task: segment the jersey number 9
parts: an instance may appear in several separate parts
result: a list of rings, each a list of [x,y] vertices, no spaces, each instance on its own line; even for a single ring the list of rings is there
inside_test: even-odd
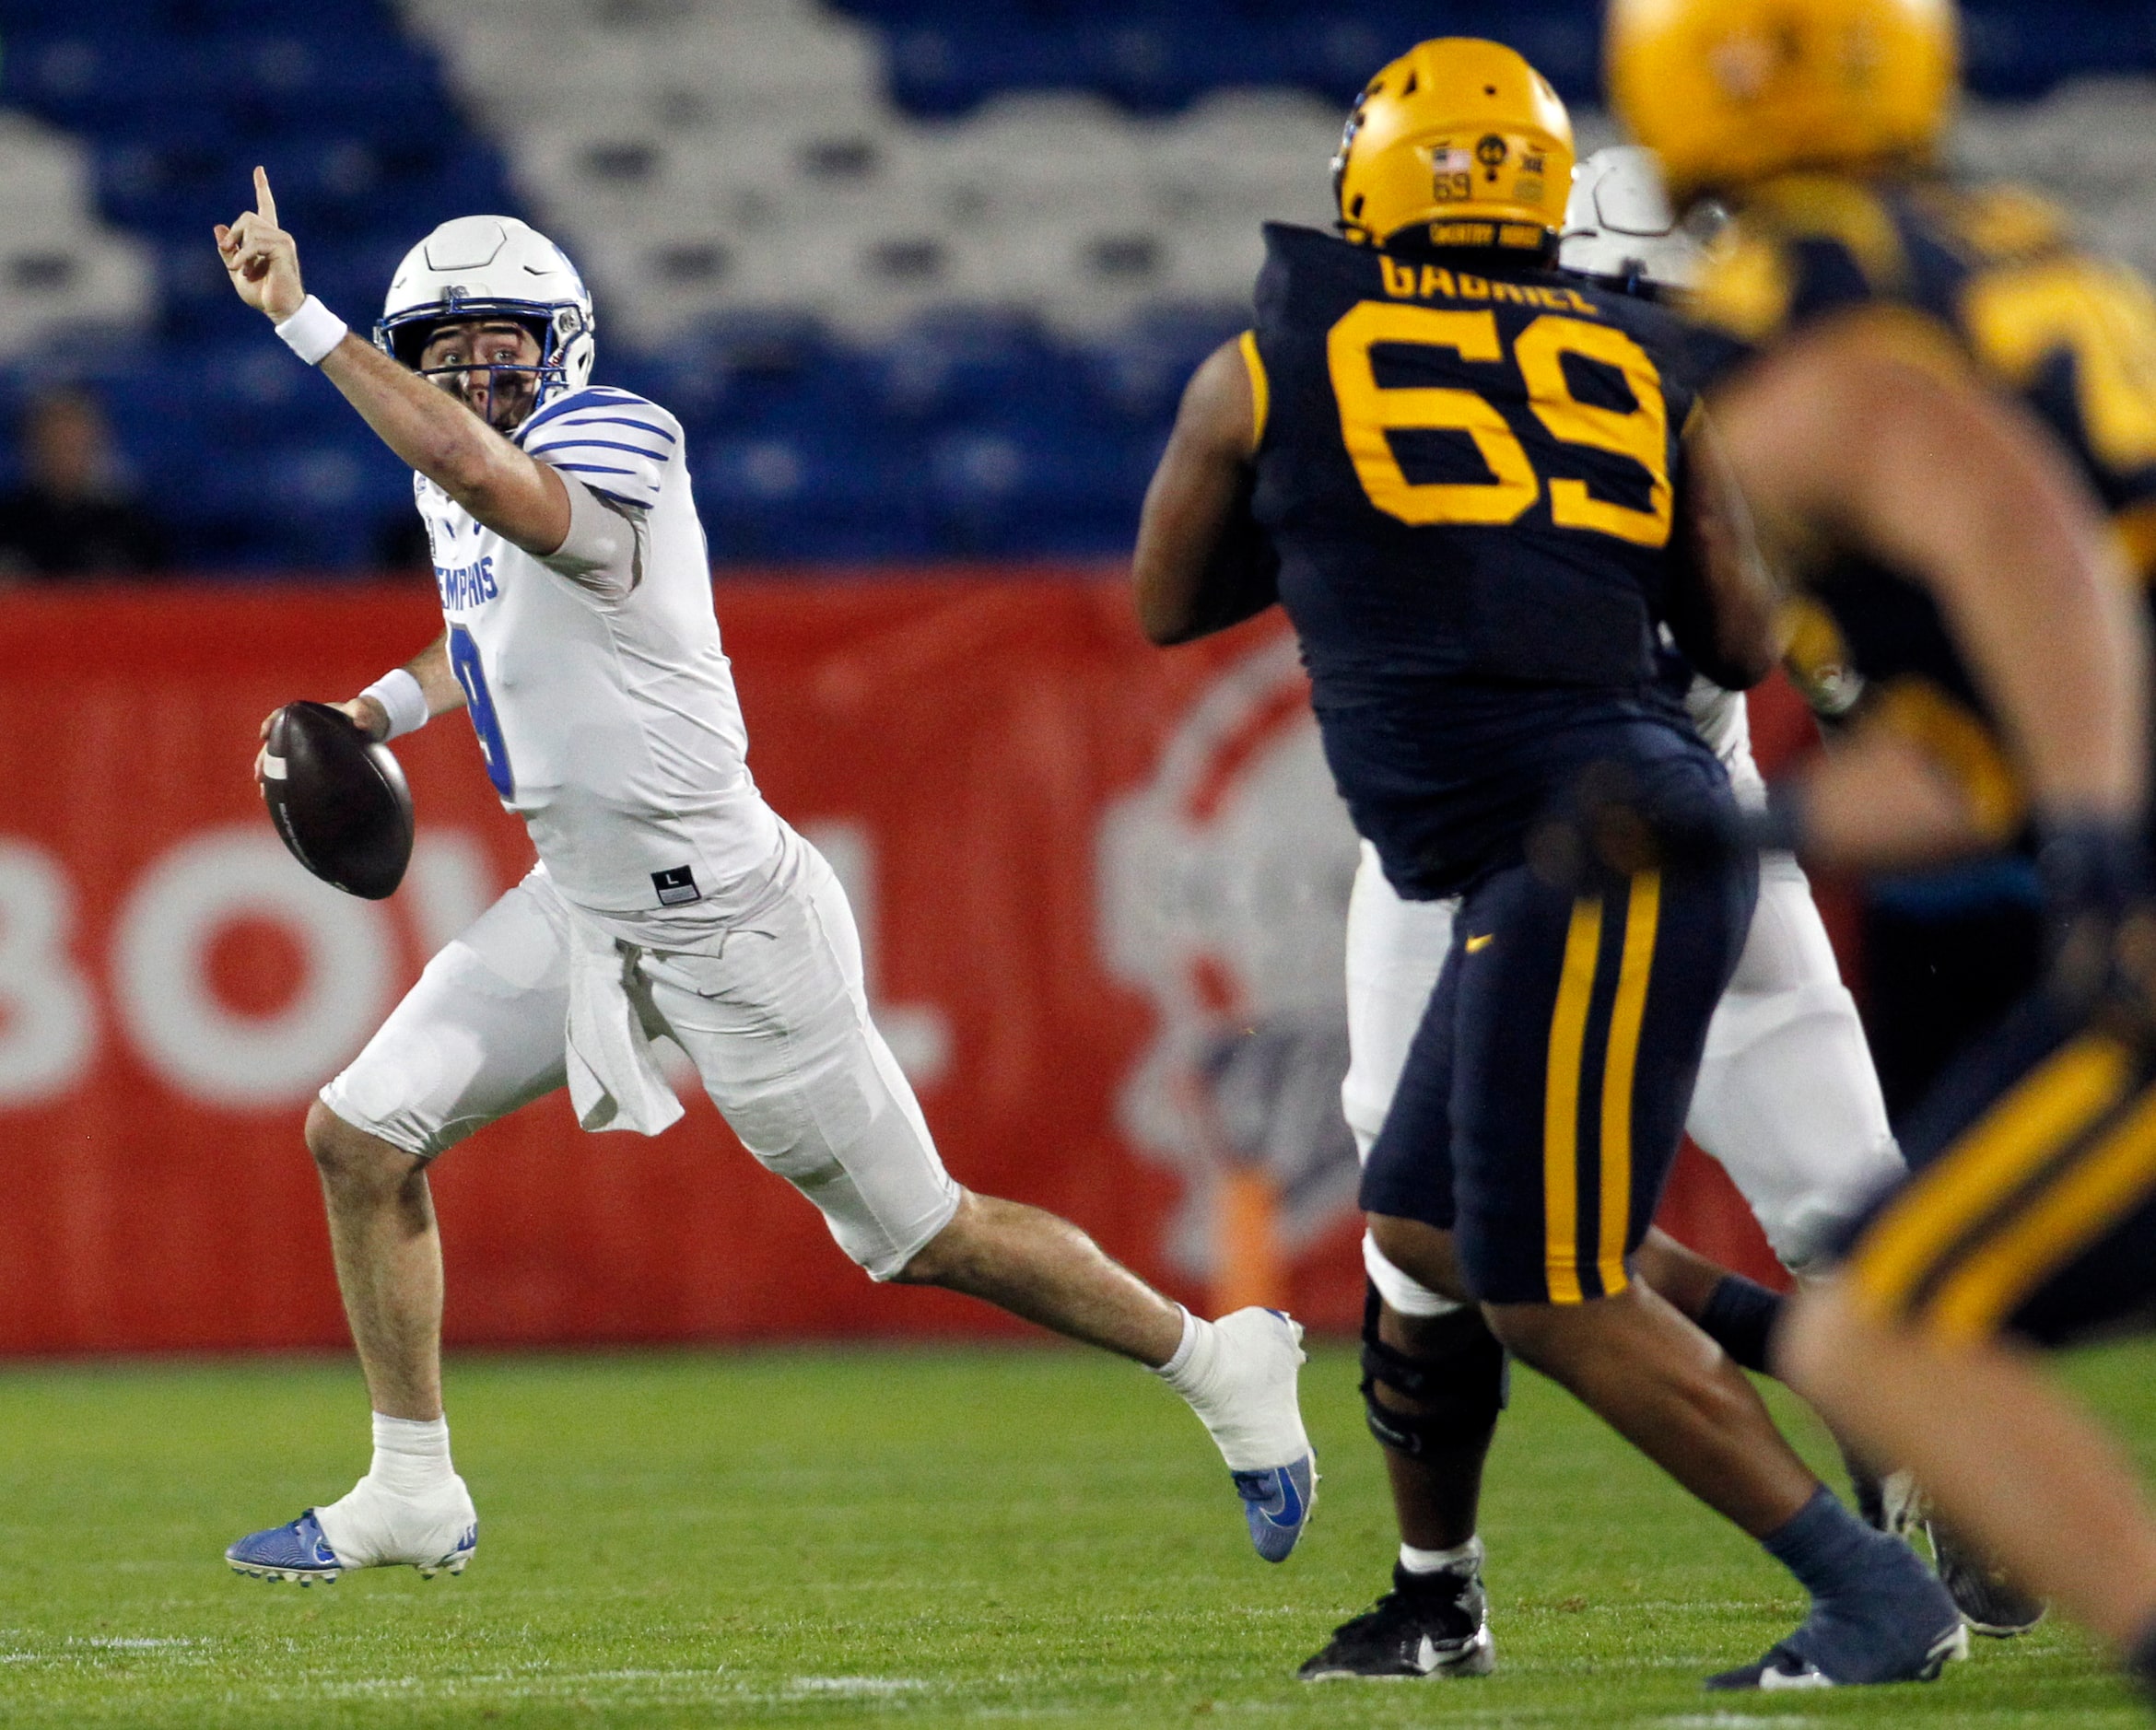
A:
[[[448,652],[451,667],[465,695],[468,711],[482,752],[488,778],[504,802],[515,795],[514,776],[475,641],[463,625],[452,625],[449,631]]]
[[[1495,313],[1364,301],[1333,325],[1328,339],[1329,367],[1346,450],[1372,505],[1408,525],[1509,525],[1541,497],[1542,479],[1501,410],[1477,391],[1444,388],[1380,388],[1372,352],[1379,344],[1444,348],[1469,363],[1502,364],[1506,357]],[[1624,457],[1646,471],[1651,508],[1642,510],[1595,497],[1583,479],[1553,477],[1549,482],[1551,520],[1559,528],[1601,532],[1648,548],[1667,545],[1672,526],[1673,493],[1670,478],[1668,412],[1658,372],[1646,350],[1619,329],[1547,314],[1520,333],[1512,348],[1533,412],[1553,439]],[[1404,472],[1387,435],[1410,429],[1464,432],[1471,438],[1494,479],[1469,484],[1413,483]],[[1612,368],[1623,377],[1635,404],[1623,412],[1582,403],[1573,393],[1562,366],[1567,353]]]

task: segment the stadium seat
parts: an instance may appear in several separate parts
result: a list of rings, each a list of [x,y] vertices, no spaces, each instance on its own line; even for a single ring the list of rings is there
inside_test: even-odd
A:
[[[878,442],[826,429],[820,433],[781,434],[717,439],[708,448],[697,469],[697,495],[715,555],[722,560],[756,563],[808,559],[844,562],[924,560],[936,551],[920,490],[907,473],[904,454]]]
[[[0,395],[32,353],[99,376],[130,422],[130,461],[156,485],[208,472],[211,505],[243,482],[307,502],[308,525],[278,528],[202,507],[182,529],[193,553],[226,563],[344,563],[368,542],[369,513],[403,508],[401,475],[327,389],[288,361],[232,293],[205,235],[246,204],[252,164],[269,165],[311,287],[364,332],[403,251],[439,219],[481,209],[530,215],[575,257],[597,296],[602,376],[644,391],[683,417],[722,557],[846,559],[1117,549],[1126,544],[1147,468],[1193,367],[1247,323],[1264,219],[1329,225],[1328,164],[1352,93],[1381,61],[1429,33],[1492,33],[1517,43],[1578,104],[1599,78],[1597,0],[0,0],[0,104],[41,118],[0,120]],[[2099,240],[2156,266],[2146,191],[2156,158],[2156,6],[2115,0],[1968,0],[1972,102],[1961,146],[1980,169],[2005,163],[2070,202]],[[1606,115],[1576,107],[1583,152],[1614,138]]]

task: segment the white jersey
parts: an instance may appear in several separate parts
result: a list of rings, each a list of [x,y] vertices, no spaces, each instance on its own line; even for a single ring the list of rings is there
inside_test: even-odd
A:
[[[589,386],[540,409],[512,436],[517,444],[560,473],[572,497],[572,532],[562,550],[545,560],[523,551],[478,521],[425,476],[416,476],[416,499],[428,530],[453,668],[466,696],[489,776],[504,805],[524,818],[542,863],[566,897],[594,912],[633,916],[698,903],[740,884],[775,853],[779,828],[747,772],[745,730],[714,614],[706,541],[694,505],[680,424],[666,411],[627,392]]]
[[[1731,692],[1697,676],[1687,693],[1686,705],[1695,728],[1726,767],[1740,803],[1763,809],[1767,789],[1752,757],[1747,705],[1743,694]]]

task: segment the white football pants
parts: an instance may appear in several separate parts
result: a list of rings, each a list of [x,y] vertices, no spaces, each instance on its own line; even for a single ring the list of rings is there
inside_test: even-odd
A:
[[[1787,855],[1763,857],[1758,903],[1738,968],[1713,1017],[1686,1127],[1693,1139],[1728,1171],[1784,1265],[1799,1270],[1828,1247],[1836,1232],[1904,1170],[1852,996],[1846,991],[1804,872]],[[1457,901],[1406,902],[1386,883],[1374,848],[1365,842],[1347,918],[1346,965],[1351,1066],[1342,1089],[1344,1114],[1365,1158],[1374,1143],[1451,941]],[[1404,1315],[1435,1315],[1457,1307],[1389,1264],[1365,1233],[1363,1255],[1372,1280],[1391,1308]]]
[[[815,1203],[846,1254],[879,1280],[895,1276],[955,1215],[960,1192],[943,1166],[910,1087],[869,1016],[857,929],[837,876],[810,844],[785,825],[763,890],[721,928],[685,926],[685,949],[633,946],[636,993],[647,1029],[670,1036],[692,1060],[709,1096],[751,1153]],[[571,921],[587,919],[537,867],[442,951],[352,1064],[322,1090],[322,1100],[341,1120],[428,1160],[492,1121],[564,1085]]]

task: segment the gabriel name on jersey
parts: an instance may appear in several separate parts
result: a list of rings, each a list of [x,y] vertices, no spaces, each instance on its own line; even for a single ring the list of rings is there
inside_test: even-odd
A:
[[[565,896],[592,911],[632,918],[715,897],[748,878],[775,850],[779,834],[747,770],[745,731],[712,605],[706,541],[696,512],[679,423],[661,407],[624,391],[587,386],[540,408],[513,435],[514,442],[563,475],[576,511],[609,510],[633,531],[615,569],[595,569],[580,553],[576,529],[558,554],[541,559],[487,529],[425,476],[415,476],[416,500],[428,527],[447,628],[447,647],[491,781],[505,806],[523,817],[541,859]]]
[[[1361,833],[1377,846],[1389,882],[1411,899],[1452,895],[1521,857],[1527,830],[1591,763],[1619,760],[1654,778],[1654,765],[1712,759],[1664,676],[1659,643],[1683,429],[1693,399],[1676,364],[1685,354],[1683,327],[1658,306],[1492,250],[1407,258],[1285,225],[1268,225],[1255,331],[1245,345],[1261,418],[1253,511],[1280,555],[1279,596],[1298,632],[1329,762]]]
[[[2121,544],[2144,577],[2156,568],[2156,297],[2132,269],[2076,249],[2062,216],[2039,197],[2010,185],[1965,185],[1931,174],[1880,182],[1804,173],[1750,191],[1685,310],[1699,323],[1693,368],[1703,381],[1727,375],[1808,324],[1874,308],[1921,363],[1969,367],[2025,403],[2056,436],[2114,518]],[[1807,574],[1789,660],[1791,673],[1819,716],[1831,724],[1863,715],[1910,737],[1959,778],[1986,827],[2000,842],[2015,836],[2026,818],[2025,801],[1983,699],[1928,590],[1873,561],[1833,555]]]

